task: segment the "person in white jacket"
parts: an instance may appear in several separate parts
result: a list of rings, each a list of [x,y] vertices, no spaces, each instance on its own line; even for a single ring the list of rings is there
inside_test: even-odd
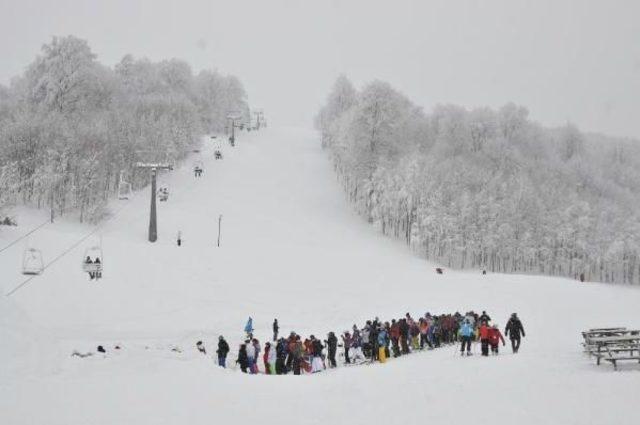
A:
[[[247,341],[246,343],[246,347],[248,363],[250,370],[251,373],[254,373],[254,370],[252,366],[256,361],[256,352],[255,348],[251,342],[252,341]]]

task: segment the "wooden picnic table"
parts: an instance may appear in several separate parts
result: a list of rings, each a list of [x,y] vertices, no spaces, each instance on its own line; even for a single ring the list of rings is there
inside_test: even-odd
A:
[[[636,330],[623,328],[617,328],[619,329],[597,330],[583,331],[582,333],[584,340],[589,345],[594,338],[607,337],[611,337],[629,335],[640,333],[640,330]]]
[[[600,365],[600,359],[604,357],[603,348],[610,354],[609,348],[613,351],[630,351],[632,356],[633,351],[638,350],[640,346],[640,331],[629,331],[636,334],[631,334],[619,336],[608,336],[589,338],[589,344],[595,346],[596,350],[594,351],[590,350],[589,353],[597,357],[597,364]]]

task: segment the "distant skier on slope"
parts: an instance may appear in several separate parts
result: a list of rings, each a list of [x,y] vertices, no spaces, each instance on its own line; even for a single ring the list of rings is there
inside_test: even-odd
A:
[[[521,340],[521,337],[525,337],[525,332],[522,324],[516,313],[513,313],[507,324],[505,328],[505,336],[509,337],[511,341],[512,348],[513,354],[518,352]]]
[[[273,324],[273,340],[274,342],[277,341],[278,337],[279,327],[277,318],[275,318]]]
[[[251,340],[253,337],[253,320],[250,316],[244,328],[245,334],[246,332],[247,339]]]
[[[247,372],[247,368],[249,360],[247,352],[247,344],[241,344],[239,349],[238,356],[236,363],[239,364],[242,372],[245,373]]]

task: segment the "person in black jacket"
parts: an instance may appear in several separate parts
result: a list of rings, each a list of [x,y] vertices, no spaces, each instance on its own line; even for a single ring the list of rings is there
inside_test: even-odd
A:
[[[217,352],[218,356],[218,365],[224,368],[226,367],[226,358],[228,353],[230,349],[228,344],[225,340],[223,336],[220,336],[219,339]],[[246,355],[246,347],[245,349],[245,357]]]
[[[405,318],[401,318],[399,323],[400,333],[401,338],[400,338],[402,354],[409,354],[409,349],[407,341],[409,337],[409,326]]]
[[[521,337],[525,337],[525,332],[522,324],[516,313],[513,313],[507,324],[505,328],[505,336],[509,337],[511,341],[512,348],[513,354],[518,352],[521,340]]]
[[[334,368],[337,367],[336,356],[337,346],[338,342],[337,338],[333,332],[329,332],[327,339],[328,355],[329,362],[330,364],[330,368]]]
[[[277,318],[275,318],[273,324],[273,339],[274,343],[276,340],[277,342],[278,336],[279,327]]]
[[[239,349],[238,356],[236,363],[239,364],[242,372],[245,373],[247,372],[248,363],[248,359],[246,347],[246,344],[241,344]]]
[[[480,323],[485,322],[486,322],[488,325],[491,320],[491,317],[485,312],[487,311],[482,311],[482,315],[479,317]]]

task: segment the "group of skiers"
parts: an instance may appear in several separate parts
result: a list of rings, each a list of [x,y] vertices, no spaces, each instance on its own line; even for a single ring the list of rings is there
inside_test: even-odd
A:
[[[273,324],[273,341],[261,345],[258,339],[254,337],[251,317],[245,328],[247,339],[240,345],[236,362],[244,373],[257,374],[260,368],[267,374],[287,374],[316,373],[325,369],[337,367],[337,352],[339,347],[343,347],[344,365],[358,364],[368,361],[385,363],[391,356],[395,357],[426,349],[434,349],[443,345],[460,343],[460,355],[471,355],[472,342],[479,341],[482,355],[487,357],[490,351],[494,354],[499,354],[499,343],[506,344],[497,324],[491,324],[491,318],[484,310],[481,315],[471,311],[463,315],[458,312],[451,314],[434,315],[427,313],[422,317],[415,319],[408,313],[400,319],[383,322],[377,318],[370,320],[360,329],[354,324],[351,330],[343,332],[339,339],[334,332],[329,332],[324,340],[311,335],[304,339],[293,331],[286,337],[279,337],[279,326],[276,318]],[[520,345],[521,338],[525,336],[524,328],[516,313],[513,312],[505,328],[504,335],[511,339],[513,353],[517,353]],[[229,345],[221,335],[218,345],[218,364],[226,368],[226,358],[229,352]]]

